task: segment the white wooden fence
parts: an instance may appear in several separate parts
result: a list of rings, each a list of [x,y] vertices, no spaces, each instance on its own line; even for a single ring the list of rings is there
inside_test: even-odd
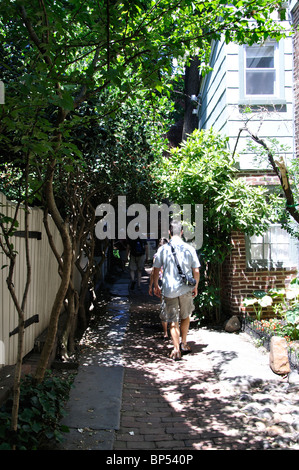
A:
[[[43,223],[43,212],[37,208],[30,209],[29,222],[30,237],[29,239],[30,257],[32,268],[31,281],[25,311],[25,320],[39,320],[25,328],[24,347],[24,355],[33,349],[35,340],[47,327],[54,298],[60,283],[57,262],[50,247]],[[18,315],[7,287],[6,280],[8,273],[8,267],[1,267],[8,264],[8,259],[0,250],[0,366],[15,364],[17,353],[17,334],[12,334],[18,325]],[[11,239],[15,249],[18,253],[13,280],[18,299],[22,299],[26,278],[25,238],[21,236],[24,229],[24,212],[21,208],[17,218],[19,225],[16,236]],[[0,212],[10,217],[14,217],[15,205],[7,201],[4,195],[0,192]],[[49,224],[54,241],[59,253],[62,253],[62,243],[57,229],[51,218]]]

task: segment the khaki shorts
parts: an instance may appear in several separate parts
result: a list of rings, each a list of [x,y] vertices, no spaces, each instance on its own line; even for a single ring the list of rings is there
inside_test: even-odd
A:
[[[161,321],[166,322],[167,322],[167,317],[165,307],[165,302],[164,297],[162,297],[161,306],[160,314],[159,316],[161,320]]]
[[[195,307],[193,301],[192,291],[175,298],[168,298],[164,297],[162,301],[162,306],[160,316],[161,321],[166,321],[170,323],[174,322],[177,323],[181,319],[185,319],[189,317],[193,311]]]

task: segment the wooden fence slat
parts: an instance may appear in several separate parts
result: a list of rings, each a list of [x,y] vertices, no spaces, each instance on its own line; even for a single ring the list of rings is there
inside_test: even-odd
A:
[[[42,237],[30,237],[29,241],[32,270],[32,276],[25,311],[25,319],[27,320],[38,314],[39,323],[33,323],[25,329],[24,344],[24,356],[33,349],[35,339],[47,328],[52,306],[60,281],[57,262],[51,250],[43,224],[43,212],[38,208],[30,209],[29,223],[29,230],[33,233],[40,233]],[[17,335],[8,336],[18,325],[18,318],[16,310],[7,287],[6,280],[8,273],[8,267],[1,269],[2,265],[9,264],[6,256],[0,251],[0,348],[4,349],[4,364],[1,364],[0,356],[0,366],[15,364],[17,352]],[[17,237],[12,237],[12,242],[18,252],[14,276],[14,283],[18,299],[22,299],[26,278],[26,267],[25,240],[19,233]],[[0,192],[0,212],[13,218],[16,204],[9,202],[4,195]],[[62,253],[63,248],[59,233],[52,219],[50,219],[49,224],[54,240],[59,252]],[[24,215],[21,209],[18,218],[19,225],[18,232],[24,231]]]

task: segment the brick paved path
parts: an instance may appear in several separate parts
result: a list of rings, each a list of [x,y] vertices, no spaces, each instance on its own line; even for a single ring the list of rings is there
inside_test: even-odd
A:
[[[223,389],[219,383],[208,358],[204,351],[205,347],[200,337],[200,332],[192,322],[188,337],[188,341],[192,348],[192,354],[183,356],[182,361],[173,361],[168,357],[172,347],[170,342],[163,341],[159,317],[159,305],[156,300],[146,295],[146,285],[141,293],[134,292],[131,296],[131,318],[124,346],[125,370],[120,430],[116,432],[114,450],[202,450],[221,450],[258,449],[262,448],[262,441],[257,428],[250,427],[244,418],[244,413],[239,412],[240,406],[239,393],[232,396],[231,391]]]

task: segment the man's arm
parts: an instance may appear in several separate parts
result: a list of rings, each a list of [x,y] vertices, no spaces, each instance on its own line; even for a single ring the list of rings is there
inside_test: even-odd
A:
[[[161,290],[158,284],[159,278],[159,276],[160,268],[153,267],[153,278],[154,290],[154,294],[159,297],[161,297]]]
[[[153,282],[153,278],[154,268],[152,268],[150,276],[149,285],[149,295],[152,295]]]
[[[193,276],[196,281],[196,284],[192,291],[193,298],[194,297],[196,297],[198,293],[198,286],[200,275],[200,273],[199,268],[192,268]]]

